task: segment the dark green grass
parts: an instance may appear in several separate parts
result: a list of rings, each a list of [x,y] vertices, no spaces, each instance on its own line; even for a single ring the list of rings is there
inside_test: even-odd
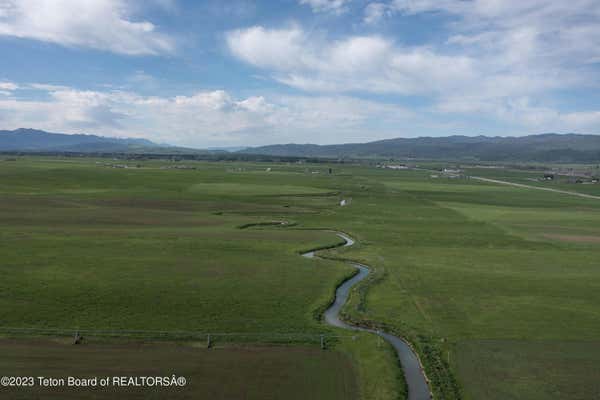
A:
[[[5,399],[112,399],[116,398],[139,399],[274,399],[357,399],[359,394],[353,364],[349,357],[337,351],[323,351],[314,347],[277,347],[257,346],[213,348],[209,350],[200,348],[203,343],[191,344],[91,343],[77,346],[49,340],[5,340],[0,340],[0,376],[26,376],[64,378],[69,376],[80,377],[98,377],[183,376],[188,381],[184,387],[74,388],[70,387],[45,388],[38,385],[34,387],[0,388],[0,398]]]

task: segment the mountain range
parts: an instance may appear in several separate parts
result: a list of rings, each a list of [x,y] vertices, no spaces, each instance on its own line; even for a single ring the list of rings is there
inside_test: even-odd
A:
[[[323,157],[330,158],[378,158],[487,161],[529,161],[552,162],[600,162],[600,135],[566,134],[549,133],[518,137],[458,136],[405,138],[400,138],[361,143],[354,143],[334,145],[292,144],[285,144],[256,147],[243,150],[244,153],[277,156]]]
[[[0,151],[44,152],[118,152],[154,149],[162,147],[155,143],[145,139],[133,139],[111,138],[93,135],[77,134],[67,134],[51,133],[39,130],[20,128],[12,131],[0,130]]]
[[[243,148],[215,148],[204,150],[177,147],[155,143],[149,140],[136,138],[112,138],[94,135],[51,133],[39,130],[20,128],[12,131],[0,130],[0,152],[62,152],[85,153],[143,153],[166,154],[213,154],[228,153],[234,155],[256,155],[276,157],[300,157],[346,159],[375,158],[400,159],[459,160],[468,161],[520,161],[590,163],[600,163],[600,135],[560,134],[551,133],[518,137],[458,136],[436,137],[402,138],[375,141],[366,143],[354,143],[330,145],[300,144],[282,144]]]

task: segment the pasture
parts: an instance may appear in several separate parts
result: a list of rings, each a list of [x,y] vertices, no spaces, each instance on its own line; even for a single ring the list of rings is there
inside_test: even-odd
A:
[[[405,397],[401,373],[390,349],[369,335],[352,336],[321,324],[318,315],[331,299],[336,285],[353,272],[349,265],[333,260],[309,260],[298,256],[299,251],[336,244],[340,239],[322,228],[346,231],[358,240],[355,247],[328,251],[326,255],[363,261],[375,269],[373,276],[352,293],[345,317],[369,326],[381,326],[409,339],[419,352],[438,398],[580,399],[597,392],[600,331],[600,201],[468,180],[430,179],[430,172],[382,170],[367,166],[341,165],[185,162],[197,168],[192,170],[164,169],[174,163],[158,161],[139,162],[140,168],[117,169],[105,166],[102,160],[25,157],[13,162],[0,162],[0,242],[3,258],[0,268],[0,321],[8,327],[210,332],[214,333],[265,334],[249,341],[223,340],[215,351],[200,349],[192,358],[201,365],[216,365],[203,389],[217,391],[226,379],[218,371],[232,371],[251,380],[271,356],[281,372],[294,371],[282,392],[294,391],[299,382],[314,382],[314,398],[348,398],[346,390],[358,393],[358,398],[383,400]],[[312,341],[288,343],[284,349],[271,345],[261,358],[246,360],[230,346],[247,346],[247,351],[274,342],[272,333],[337,334],[324,352]],[[33,368],[40,362],[13,356],[0,363],[4,370]],[[168,344],[152,343],[143,352],[149,357],[162,357]],[[248,223],[289,220],[290,226],[267,226],[239,229]],[[332,385],[320,382],[321,368],[303,367],[317,364],[338,371],[325,373]],[[7,350],[26,339],[11,338],[0,342]],[[179,352],[182,365],[196,365]],[[275,374],[260,379],[277,381],[284,379]],[[98,346],[124,346],[110,340]],[[347,207],[338,206],[341,199],[351,199]]]

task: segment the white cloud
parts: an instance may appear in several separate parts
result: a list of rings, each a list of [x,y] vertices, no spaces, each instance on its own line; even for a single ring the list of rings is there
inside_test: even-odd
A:
[[[0,36],[10,36],[45,41],[71,47],[84,47],[131,55],[154,55],[173,52],[175,48],[174,40],[167,35],[159,32],[151,22],[134,20],[132,15],[132,3],[124,0],[0,0]]]
[[[532,47],[536,46],[536,33],[526,28],[505,37],[504,50],[480,58],[478,54],[445,53],[428,46],[402,46],[387,38],[375,35],[346,37],[337,41],[309,34],[295,25],[284,29],[269,29],[259,26],[230,32],[227,36],[227,43],[233,55],[249,64],[268,70],[276,80],[299,89],[324,92],[351,92],[396,93],[404,95],[425,95],[443,98],[462,94],[472,99],[481,99],[514,96],[532,95],[547,90],[569,87],[581,82],[584,77],[569,70],[553,66],[539,65],[534,68],[527,62]]]
[[[304,51],[303,47],[309,39],[307,37],[301,28],[297,26],[293,26],[288,29],[276,30],[270,30],[259,26],[227,32],[226,39],[229,47],[235,56],[249,63],[259,67],[269,68],[273,68],[281,70],[288,70],[319,62],[314,57],[314,55]]]
[[[26,86],[32,89],[47,91],[52,91],[65,90],[70,89],[66,86],[62,85],[47,84],[37,83],[31,83]]]
[[[434,110],[411,111],[399,106],[341,95],[296,96],[286,95],[257,95],[239,98],[224,90],[200,91],[192,94],[166,97],[148,96],[128,91],[89,91],[38,84],[45,100],[24,100],[18,96],[0,97],[0,119],[4,129],[30,127],[65,133],[92,133],[109,136],[128,137],[144,137],[159,142],[184,146],[201,147],[228,145],[253,145],[294,142],[330,143],[371,141],[375,139],[405,136],[417,136],[434,132],[446,133],[469,129],[470,124],[455,118],[444,120],[439,117],[450,113],[466,113],[470,115],[488,115],[501,121],[509,121],[510,133],[526,133],[550,131],[600,132],[600,110],[562,112],[543,105],[525,96],[513,98],[472,98],[461,94],[441,100]],[[18,84],[25,90],[31,90],[32,84]],[[498,135],[508,132],[495,130]]]
[[[562,116],[562,119],[566,126],[571,127],[595,127],[596,132],[600,132],[600,111],[581,111],[579,112],[574,112],[568,113]]]
[[[438,111],[464,113],[483,112],[505,121],[519,121],[526,126],[564,127],[569,130],[584,128],[598,130],[594,113],[560,113],[539,101],[553,98],[551,92],[556,89],[569,90],[575,88],[591,89],[600,87],[596,69],[592,64],[600,61],[600,6],[596,0],[573,0],[569,1],[539,0],[522,1],[518,0],[475,0],[471,1],[455,0],[395,0],[388,4],[395,12],[407,15],[423,13],[446,13],[459,18],[449,26],[450,34],[447,45],[457,47],[456,51],[473,58],[477,58],[481,78],[477,85],[472,84],[454,93],[445,93],[439,98]]]
[[[385,3],[378,2],[374,2],[368,4],[365,8],[364,13],[364,17],[363,21],[367,24],[375,24],[379,22],[383,17],[391,15],[392,11],[389,5]]]
[[[227,43],[233,54],[242,60],[255,66],[271,70],[276,80],[297,88],[313,91],[330,91],[334,92],[361,91],[380,93],[416,94],[437,92],[444,89],[456,88],[467,80],[475,78],[474,61],[468,57],[437,54],[429,49],[418,47],[408,48],[396,45],[393,41],[379,36],[354,36],[339,40],[329,41],[322,38],[311,36],[295,25],[289,28],[271,30],[258,26],[231,32],[227,35]]]
[[[501,43],[488,51],[445,53],[428,46],[402,46],[387,38],[379,36],[354,36],[333,40],[308,34],[299,27],[295,25],[288,28],[272,29],[257,26],[228,33],[227,43],[233,55],[249,64],[270,71],[274,79],[293,87],[308,91],[394,93],[405,95],[427,95],[437,99],[454,98],[457,94],[469,99],[483,101],[502,97],[535,95],[548,90],[572,87],[589,81],[589,76],[560,65],[539,63],[532,54],[538,45],[536,31],[528,27],[513,31],[503,37]],[[468,37],[468,41],[488,39],[477,37]],[[463,40],[453,36],[453,42]]]
[[[6,81],[0,81],[0,90],[2,90],[6,92],[8,92],[16,90],[18,87],[18,85],[14,83]]]
[[[373,124],[387,124],[390,128],[378,128],[378,135],[396,136],[398,131],[396,127],[413,118],[412,114],[398,106],[341,96],[276,96],[269,98],[262,96],[252,96],[239,99],[222,90],[198,92],[194,94],[168,97],[143,96],[133,92],[117,91],[100,92],[58,88],[47,91],[48,100],[19,100],[12,98],[0,99],[0,118],[3,122],[3,129],[12,129],[20,127],[33,127],[57,132],[72,133],[83,132],[126,137],[141,136],[157,141],[187,146],[204,146],[234,144],[262,144],[297,141],[300,137],[304,141],[327,143],[335,143],[341,140],[365,141],[371,138]]]
[[[350,0],[300,0],[300,4],[308,5],[312,8],[313,12],[326,12],[336,14],[341,14],[347,11],[346,5]]]
[[[551,132],[569,132],[600,133],[600,111],[592,111],[562,112],[554,108],[542,105],[526,96],[518,97],[501,97],[490,99],[473,98],[468,96],[456,96],[447,98],[437,104],[436,110],[445,113],[461,113],[472,116],[486,115],[511,126],[522,134],[528,133]]]
[[[297,25],[274,29],[258,26],[237,30],[227,35],[227,43],[232,54],[242,61],[264,70],[274,79],[289,86],[309,92],[393,94],[424,97],[433,103],[430,112],[446,114],[481,112],[487,116],[511,124],[514,117],[525,126],[547,126],[542,121],[548,121],[553,108],[560,107],[554,97],[559,91],[600,89],[597,66],[600,59],[600,7],[597,0],[574,0],[567,2],[548,0],[393,0],[368,3],[364,10],[363,22],[373,26],[383,18],[401,15],[405,17],[426,13],[452,16],[441,28],[446,35],[447,41],[416,45],[402,44],[401,38],[378,35],[360,35],[329,38],[320,31],[306,31]],[[578,126],[593,126],[581,116],[577,118],[562,115],[553,119],[564,126],[568,121],[578,122]],[[538,117],[527,118],[526,110]]]
[[[529,47],[519,55],[527,57],[523,61],[538,61],[560,63],[574,63],[583,64],[600,61],[600,6],[597,0],[574,0],[566,1],[544,0],[499,0],[394,0],[388,4],[391,9],[401,14],[410,15],[431,12],[445,13],[459,17],[459,21],[450,26],[459,34],[450,41],[467,45],[477,45],[479,50],[502,51],[512,47],[521,47],[523,40]]]

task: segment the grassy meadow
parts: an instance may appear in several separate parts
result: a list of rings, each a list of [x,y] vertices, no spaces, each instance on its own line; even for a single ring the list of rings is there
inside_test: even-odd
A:
[[[581,393],[592,393],[600,376],[597,368],[572,368],[577,357],[572,353],[587,348],[587,361],[597,359],[600,334],[600,277],[598,267],[600,256],[599,237],[600,201],[464,180],[430,179],[429,174],[418,172],[398,172],[394,180],[382,175],[379,179],[385,197],[366,196],[362,213],[369,209],[378,210],[379,218],[372,218],[369,227],[347,228],[360,233],[363,245],[356,256],[379,267],[382,278],[354,299],[354,308],[348,312],[353,318],[380,322],[413,339],[428,361],[430,378],[439,380],[436,389],[440,398],[456,397],[452,377],[446,376],[447,367],[458,381],[462,398],[535,399],[544,398],[555,389],[561,393],[560,399],[583,399]],[[490,357],[486,340],[493,340],[510,360],[499,366]],[[566,386],[555,379],[557,375],[575,377],[576,386]],[[558,343],[550,358],[542,352],[553,343]],[[520,355],[525,343],[531,344],[533,351]],[[491,370],[498,379],[481,379]],[[551,389],[537,392],[531,388],[543,386]]]
[[[145,162],[140,168],[124,169],[106,167],[106,160],[30,159],[0,163],[0,219],[4,228],[0,232],[3,262],[0,266],[0,317],[2,327],[60,329],[71,335],[75,330],[148,331],[143,340],[163,337],[155,331],[184,331],[196,334],[200,344],[205,347],[205,334],[212,333],[213,348],[239,341],[265,343],[288,341],[306,343],[318,349],[319,336],[340,334],[319,322],[317,313],[331,301],[336,283],[352,273],[352,268],[341,262],[304,259],[298,252],[341,242],[332,232],[268,227],[239,229],[251,223],[286,220],[293,224],[308,214],[330,212],[339,201],[332,177],[304,172],[304,168],[268,173],[264,165],[219,163],[195,163],[197,170],[163,169],[171,163]],[[336,338],[327,346],[337,354],[324,368],[339,369],[360,384],[358,393],[367,398],[393,398],[404,389],[392,350],[367,334]],[[247,365],[231,362],[217,380],[218,364],[213,372],[212,394],[219,390],[232,373],[249,380]],[[276,382],[275,377],[251,398],[281,398],[281,394],[269,392]],[[315,387],[314,398],[348,398],[345,393]],[[50,346],[42,346],[36,349],[41,358],[55,358]],[[144,371],[146,360],[132,358],[131,371]],[[262,347],[267,362],[272,352],[283,359],[284,350]],[[159,360],[163,350],[147,346],[143,351]],[[318,373],[297,370],[306,384]],[[25,367],[41,375],[46,371],[37,364],[25,363]],[[6,361],[3,372],[11,371],[15,356]],[[297,352],[291,362],[303,362],[304,352]],[[6,341],[18,336],[8,331]],[[196,360],[213,353],[202,352]],[[61,361],[64,366],[73,355]]]
[[[285,351],[274,345],[263,351],[265,357],[274,357],[283,365],[317,365],[336,370],[330,385],[315,383],[315,398],[348,398],[347,389],[366,399],[402,399],[406,392],[392,351],[369,335],[352,336],[321,324],[317,313],[331,300],[335,285],[353,272],[349,265],[333,260],[309,260],[298,256],[298,251],[337,243],[339,238],[322,228],[343,230],[359,240],[354,247],[328,251],[329,256],[359,260],[375,268],[371,277],[354,292],[344,312],[347,319],[371,326],[382,326],[409,339],[421,355],[437,399],[588,399],[598,395],[600,344],[600,206],[599,200],[467,180],[432,179],[426,171],[395,171],[355,165],[283,164],[184,162],[197,169],[168,169],[175,163],[159,161],[140,162],[140,168],[117,169],[106,166],[107,160],[24,157],[12,162],[0,162],[0,244],[4,261],[0,265],[0,317],[3,327],[168,330],[203,332],[341,334],[324,353],[315,344],[299,343]],[[260,360],[225,363],[237,357],[231,343],[221,344],[223,353],[202,350],[193,356],[202,365],[213,365],[211,390],[217,390],[227,379],[217,376],[220,370],[255,377]],[[301,382],[318,382],[317,369],[293,368],[298,377],[290,377],[284,392]],[[37,366],[14,356],[0,364],[4,370]],[[288,220],[292,226],[240,228],[248,223]],[[163,344],[144,351],[161,358]],[[13,338],[0,340],[0,347],[14,348]],[[350,200],[347,207],[339,207],[340,198]],[[143,360],[131,369],[144,367]]]

